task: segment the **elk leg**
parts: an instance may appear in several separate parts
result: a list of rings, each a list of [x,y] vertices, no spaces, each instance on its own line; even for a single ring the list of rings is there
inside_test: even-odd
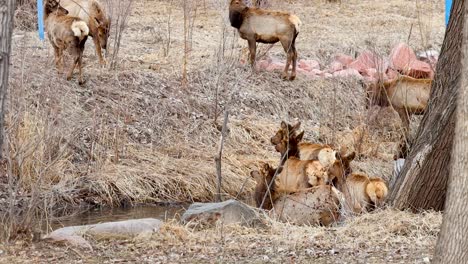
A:
[[[404,131],[404,134],[408,139],[410,127],[410,122],[409,117],[410,119],[410,113],[405,110],[407,109],[403,108],[398,108],[400,109],[396,109],[397,113],[399,114],[400,118],[402,121],[402,123]]]
[[[101,48],[100,43],[100,42],[97,36],[93,36],[93,41],[95,46],[96,52],[98,56],[99,60],[99,62],[103,67],[106,63],[106,62],[103,57]]]
[[[84,83],[82,72],[82,57],[83,53],[81,52],[79,56],[78,64],[79,76],[79,85],[85,84]]]
[[[294,80],[296,77],[297,58],[297,53],[294,43],[292,46],[293,55],[292,60],[292,70],[291,75],[289,79],[292,80]]]
[[[71,80],[73,73],[73,72],[75,68],[78,63],[79,59],[79,55],[77,56],[75,56],[75,58],[73,62],[67,75],[67,80]]]
[[[287,55],[287,59],[286,63],[282,76],[283,79],[287,79],[288,77],[288,71],[290,66],[293,59],[292,44],[292,42],[288,39],[282,39],[280,40],[284,50],[285,51]]]
[[[255,70],[256,51],[256,40],[254,39],[249,39],[248,42],[250,54],[250,63],[253,70]]]
[[[57,46],[53,46],[54,50],[54,58],[55,58],[54,60],[58,74],[61,74],[60,63],[60,58],[61,58],[59,54],[60,54],[60,51],[58,47]]]

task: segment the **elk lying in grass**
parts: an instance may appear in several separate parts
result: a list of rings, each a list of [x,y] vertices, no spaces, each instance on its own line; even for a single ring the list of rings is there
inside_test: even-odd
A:
[[[273,209],[271,212],[272,215],[280,220],[289,222],[300,225],[308,224],[309,225],[322,225],[327,226],[335,222],[339,218],[340,206],[342,194],[332,186],[322,185],[286,195],[282,195],[278,193],[273,184],[270,184],[273,179],[276,170],[271,167],[267,164],[262,164],[260,171],[252,171],[251,174],[255,179],[257,183],[255,190],[254,196],[257,206],[267,210]],[[268,193],[268,187],[271,185],[272,187]],[[262,206],[263,199],[265,200]]]
[[[423,114],[428,102],[430,94],[432,79],[417,79],[407,76],[401,75],[397,79],[380,84],[370,85],[367,88],[367,93],[368,101],[367,106],[374,105],[378,105],[382,107],[391,106],[397,111],[407,132],[409,131],[409,125],[411,114]]]
[[[275,188],[275,184],[270,184],[274,180],[274,176],[276,172],[276,169],[273,169],[268,163],[262,163],[259,171],[251,171],[251,175],[257,183],[254,193],[254,198],[257,207],[267,210],[271,210],[273,207],[273,202],[277,199],[277,194]]]
[[[101,65],[105,65],[105,61],[102,54],[102,49],[107,49],[107,43],[111,24],[111,20],[106,14],[103,8],[100,3],[96,0],[61,0],[60,3],[69,13],[70,16],[78,17],[85,21],[88,27],[89,27],[90,35],[93,39],[96,51]]]
[[[331,184],[334,179],[334,174],[329,175],[328,168],[324,167],[319,161],[313,160],[305,161],[292,157],[287,160],[284,165],[280,174],[275,178],[275,189],[277,193],[288,194],[308,189],[315,186]]]
[[[388,193],[388,188],[384,180],[380,178],[370,178],[366,175],[362,174],[352,174],[337,184],[337,188],[343,193],[346,201],[344,208],[346,212],[351,212],[357,214],[369,211],[369,210],[382,205]]]
[[[331,146],[323,144],[318,144],[306,142],[301,142],[304,134],[304,131],[298,134],[295,134],[299,128],[301,123],[299,122],[293,126],[282,121],[280,128],[276,133],[270,140],[273,145],[275,145],[275,150],[283,156],[287,152],[287,157],[298,157],[302,160],[320,160],[325,167],[329,161],[328,160],[333,159],[335,150]]]
[[[80,19],[80,18],[68,16],[68,11],[61,7],[58,1],[54,0],[46,0],[44,7],[45,20],[45,24],[50,42],[54,49],[56,67],[61,75],[63,68],[63,52],[68,49],[73,57],[74,59],[67,76],[67,80],[71,79],[74,69],[78,64],[79,74],[79,84],[84,84],[82,73],[82,59],[86,41],[89,31],[89,29],[85,22]]]
[[[231,26],[237,28],[241,38],[248,41],[250,53],[250,62],[253,67],[255,65],[256,51],[256,42],[274,44],[280,41],[287,55],[287,62],[282,77],[287,80],[289,69],[292,63],[292,72],[288,79],[294,80],[296,76],[297,54],[295,43],[297,37],[299,33],[299,27],[301,23],[300,19],[296,16],[285,12],[271,11],[249,7],[241,0],[231,0],[229,8],[229,17]]]
[[[271,142],[275,145],[275,149],[280,152],[282,157],[287,153],[289,157],[300,159],[302,161],[318,161],[322,167],[327,168],[327,178],[333,180],[337,177],[340,177],[344,175],[349,175],[351,172],[350,162],[355,159],[355,151],[347,155],[333,150],[330,146],[310,143],[299,143],[303,136],[303,132],[296,134],[297,130],[300,126],[300,122],[293,126],[282,122],[280,128],[273,138],[271,138]],[[293,174],[288,174],[288,177],[300,177]],[[293,160],[294,164],[299,162]],[[286,163],[290,161],[287,159]]]

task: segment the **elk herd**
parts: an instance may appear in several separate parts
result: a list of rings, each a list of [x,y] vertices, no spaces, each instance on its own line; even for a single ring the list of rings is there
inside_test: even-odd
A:
[[[305,131],[299,132],[300,123],[293,125],[282,122],[280,128],[271,139],[276,151],[280,153],[280,161],[277,169],[266,163],[261,162],[259,170],[250,172],[256,183],[254,194],[254,199],[257,207],[267,210],[276,218],[296,224],[323,225],[327,226],[343,219],[348,216],[370,211],[383,204],[388,192],[388,187],[384,180],[378,177],[370,177],[362,173],[354,173],[351,164],[355,157],[355,153],[346,153],[345,149],[328,145],[305,142],[301,142]]]
[[[254,196],[257,207],[267,210],[280,219],[299,224],[329,225],[351,214],[358,214],[375,209],[383,203],[387,195],[388,189],[386,183],[380,178],[353,172],[351,164],[355,156],[355,152],[349,153],[338,147],[307,142],[303,142],[304,131],[299,132],[300,123],[293,125],[282,122],[280,128],[270,141],[280,155],[279,167],[275,168],[266,163],[261,163],[259,169],[250,173],[257,183]],[[102,49],[106,49],[111,22],[104,10],[97,0],[45,0],[44,8],[45,14],[45,23],[49,39],[54,51],[57,70],[60,74],[64,68],[63,53],[68,49],[74,59],[66,75],[69,81],[72,77],[74,69],[78,67],[80,85],[84,82],[82,74],[82,63],[83,53],[88,36],[92,36],[100,64],[106,63],[102,55]],[[229,0],[229,18],[231,26],[238,30],[239,36],[247,41],[250,53],[250,62],[254,69],[257,42],[264,43],[275,43],[280,42],[287,56],[287,63],[281,76],[285,79],[292,80],[296,79],[296,68],[298,55],[296,49],[296,39],[300,33],[301,19],[290,13],[266,10],[249,6],[242,0]],[[367,86],[368,105],[391,106],[398,112],[405,128],[409,131],[409,115],[423,113],[429,99],[431,80],[420,80],[405,76],[401,76],[395,80]]]

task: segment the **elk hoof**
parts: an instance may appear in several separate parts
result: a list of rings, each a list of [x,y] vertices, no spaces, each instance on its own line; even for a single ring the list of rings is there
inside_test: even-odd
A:
[[[293,81],[291,80],[295,80],[296,76],[297,75],[291,75],[289,79],[289,80]]]
[[[72,78],[72,76],[67,76],[66,79],[68,81],[70,81]]]
[[[281,76],[282,79],[287,80],[288,80],[288,74],[287,73],[283,73]]]
[[[87,82],[84,80],[79,80],[78,83],[80,86],[85,84]]]

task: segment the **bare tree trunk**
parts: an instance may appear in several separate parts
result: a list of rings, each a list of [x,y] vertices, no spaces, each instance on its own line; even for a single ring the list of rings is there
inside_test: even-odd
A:
[[[4,135],[4,123],[5,107],[8,88],[9,65],[10,61],[11,44],[11,40],[13,28],[13,21],[15,6],[15,0],[0,0],[0,68],[0,136],[0,159],[2,159],[4,155],[3,151]]]
[[[445,199],[450,166],[449,167],[455,128],[455,114],[457,93],[460,82],[462,37],[465,12],[465,0],[454,0],[452,8],[450,21],[446,33],[439,61],[438,61],[435,79],[432,84],[431,98],[420,126],[417,133],[416,140],[399,177],[391,188],[389,199],[397,209],[411,209],[415,211],[425,209],[443,210]]]
[[[459,91],[457,110],[457,118],[453,151],[452,155],[451,172],[449,180],[447,199],[445,203],[445,211],[441,230],[437,244],[433,263],[468,263],[468,210],[466,210],[466,204],[468,204],[468,115],[468,63],[467,59],[468,53],[468,21],[465,21],[463,34],[463,67],[461,84]],[[465,8],[465,12],[468,11],[468,4]]]

